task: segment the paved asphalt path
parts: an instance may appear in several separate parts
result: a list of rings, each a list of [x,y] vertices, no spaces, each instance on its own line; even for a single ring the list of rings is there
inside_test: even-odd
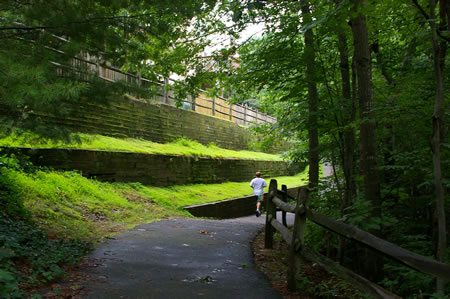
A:
[[[263,274],[256,270],[251,249],[251,242],[266,221],[264,216],[257,218],[253,216],[227,220],[173,219],[160,221],[138,226],[131,230],[122,233],[100,246],[89,256],[100,264],[93,273],[89,273],[90,279],[85,286],[83,298],[166,298],[170,299],[187,298],[281,298]]]

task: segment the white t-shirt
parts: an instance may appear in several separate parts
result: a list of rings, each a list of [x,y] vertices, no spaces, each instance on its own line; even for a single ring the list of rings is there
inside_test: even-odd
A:
[[[250,187],[252,187],[255,195],[263,195],[264,193],[263,188],[268,186],[265,180],[261,178],[254,178],[250,183]]]

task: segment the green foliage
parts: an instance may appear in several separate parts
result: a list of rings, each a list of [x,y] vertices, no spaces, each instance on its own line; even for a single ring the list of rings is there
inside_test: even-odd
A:
[[[70,135],[71,142],[64,142],[56,140],[42,138],[41,136],[27,132],[20,134],[10,134],[0,139],[0,146],[13,147],[61,148],[72,148],[91,149],[109,151],[119,151],[172,155],[232,158],[271,161],[282,161],[281,156],[259,152],[245,151],[234,151],[220,148],[213,144],[205,146],[195,141],[184,138],[179,138],[170,143],[162,144],[140,139],[134,139],[130,138],[122,139],[100,135],[78,134]]]
[[[0,268],[0,296],[3,298],[20,298],[23,296],[23,292],[19,289],[17,279],[14,274],[9,271]],[[7,258],[1,257],[0,261],[5,261],[3,260]]]
[[[314,270],[302,270],[300,275],[296,276],[296,285],[298,290],[301,290],[301,295],[307,295],[316,297],[321,298],[364,298],[364,295],[358,292],[355,293],[355,288],[345,281],[333,276],[329,277],[314,277]],[[312,264],[313,269],[315,266],[319,267],[318,265]],[[319,283],[311,280],[320,280]],[[312,275],[311,279],[307,276]]]
[[[26,222],[8,217],[4,215],[0,220],[0,296],[3,298],[22,298],[23,294],[19,289],[18,284],[23,283],[31,285],[37,285],[55,280],[65,274],[63,265],[76,263],[88,252],[92,249],[91,243],[74,240],[57,239],[49,240],[46,234],[34,224],[30,222]],[[17,269],[20,265],[20,271]]]
[[[19,161],[13,156],[0,155],[0,211],[14,217],[20,217],[29,218],[29,212],[24,208],[23,203],[19,198],[19,196],[11,189],[9,181],[4,173],[7,169],[11,169],[17,171],[24,167],[28,167],[30,164],[21,165]]]
[[[64,275],[63,265],[75,263],[92,248],[90,243],[74,240],[66,240],[65,236],[50,240],[44,231],[31,221],[32,213],[24,205],[23,197],[17,191],[17,187],[10,179],[10,173],[17,173],[29,176],[35,175],[39,170],[25,159],[19,159],[14,156],[1,155],[0,160],[0,194],[1,200],[0,205],[1,209],[0,220],[0,298],[22,298],[24,294],[19,288],[19,284],[36,285],[54,280]]]
[[[430,295],[424,294],[433,287],[433,280],[431,276],[418,272],[407,267],[402,265],[394,264],[390,263],[384,266],[387,276],[381,283],[385,288],[392,291],[396,293],[405,293],[414,294],[417,296],[424,296],[428,297]]]
[[[318,149],[321,160],[334,163],[336,176],[327,181],[310,201],[310,206],[320,213],[347,222],[367,231],[378,231],[389,241],[425,256],[432,256],[436,241],[432,234],[436,233],[433,165],[430,147],[431,126],[436,92],[433,71],[431,33],[426,20],[413,4],[402,1],[368,1],[355,12],[353,6],[356,1],[333,1],[311,0],[307,1],[278,1],[258,8],[248,5],[253,1],[231,1],[224,10],[232,11],[236,23],[240,25],[264,20],[265,32],[260,38],[254,38],[239,47],[239,68],[231,67],[221,79],[224,86],[235,88],[235,102],[246,101],[276,115],[278,123],[257,129],[269,136],[285,136],[292,139],[293,150],[285,154],[292,160],[301,161],[308,159],[309,111],[303,54],[310,49],[316,56],[316,71],[313,75],[318,89],[318,124],[313,127],[319,131],[320,140]],[[355,48],[351,24],[357,13],[363,13],[367,22],[371,57],[374,104],[371,111],[376,119],[376,133],[372,136],[377,144],[377,175],[380,180],[380,207],[362,198],[367,178],[357,175],[364,174],[364,166],[359,157],[364,149],[359,142],[358,88],[353,68]],[[396,268],[387,262],[386,273],[390,283],[389,287],[401,296],[420,296],[420,292],[431,296],[433,286],[420,274],[409,271],[400,275]],[[337,238],[318,226],[308,223],[306,243],[322,252],[332,252],[338,248]],[[441,154],[442,184],[448,189],[450,173],[450,150],[442,139]],[[447,70],[450,59],[447,51],[441,58],[441,66],[444,70],[444,107],[448,107],[450,74]],[[311,9],[312,21],[302,25],[299,3],[306,3]],[[303,33],[310,28],[313,32],[315,44],[306,50]],[[347,61],[349,68],[349,81],[344,80],[342,71],[345,67]],[[448,108],[443,118],[445,131],[449,128]],[[446,19],[437,18],[438,27],[447,28]],[[445,212],[449,213],[450,201],[447,193]],[[350,90],[347,97],[343,92],[346,82]],[[346,161],[350,158],[352,168],[348,171]],[[418,2],[426,11],[427,1]],[[352,185],[351,197],[344,196],[350,189]],[[439,38],[443,49],[446,43]],[[420,279],[417,288],[412,287]]]
[[[106,102],[111,95],[138,92],[142,95],[152,94],[157,87],[155,83],[139,88],[130,82],[121,82],[113,83],[100,79],[96,73],[95,65],[73,60],[74,55],[83,57],[88,51],[90,57],[102,64],[111,64],[125,71],[137,73],[155,82],[172,74],[187,75],[191,65],[200,58],[205,42],[186,42],[193,39],[197,31],[192,28],[205,29],[203,18],[214,7],[215,1],[181,0],[166,2],[151,2],[131,0],[123,1],[99,1],[81,0],[49,1],[18,2],[13,0],[4,0],[0,5],[0,25],[2,29],[0,33],[0,96],[3,104],[14,112],[8,117],[0,120],[1,128],[6,130],[18,127],[37,132],[43,135],[55,138],[67,138],[68,132],[57,126],[47,126],[38,120],[43,116],[66,117],[74,113],[66,101],[81,103],[88,101]]]
[[[358,292],[356,294],[353,287],[347,282],[343,280],[331,279],[327,281],[323,281],[317,285],[313,294],[321,298],[364,298],[364,295]]]
[[[71,115],[63,101],[80,101],[95,92],[98,102],[119,90],[87,77],[71,74],[65,77],[57,76],[49,61],[70,65],[70,57],[89,47],[93,55],[153,79],[175,73],[186,77],[185,83],[176,86],[177,95],[184,96],[205,82],[214,85],[216,77],[220,83],[211,90],[216,93],[223,87],[234,90],[234,102],[245,102],[277,116],[278,122],[274,125],[256,129],[266,135],[292,138],[295,149],[286,155],[297,162],[307,159],[308,117],[307,84],[303,57],[305,50],[303,31],[312,29],[315,37],[316,71],[314,75],[320,99],[318,106],[319,153],[322,160],[333,161],[337,170],[336,179],[320,190],[310,204],[320,212],[367,230],[381,229],[385,238],[396,244],[424,255],[431,256],[434,206],[433,173],[429,142],[435,92],[431,60],[432,52],[429,26],[417,9],[404,1],[385,0],[353,11],[351,1],[336,2],[320,0],[305,1],[311,6],[312,21],[302,25],[299,1],[275,1],[266,6],[264,1],[220,1],[214,9],[215,1],[173,1],[169,3],[133,1],[38,1],[30,4],[7,0],[0,5],[2,27],[12,26],[16,20],[33,27],[29,30],[16,29],[2,30],[0,50],[0,99],[17,112],[13,119],[0,120],[8,129],[16,126],[46,132],[37,118],[30,117],[32,111],[42,109],[53,115]],[[218,198],[203,192],[201,185],[191,189],[168,188],[152,189],[138,185],[92,184],[73,173],[52,174],[38,170],[32,173],[14,167],[14,162],[2,162],[11,166],[2,168],[0,181],[2,204],[7,210],[20,216],[25,208],[30,208],[45,225],[59,227],[74,222],[85,228],[93,223],[85,218],[119,220],[101,204],[108,201],[121,213],[129,212],[127,225],[147,219],[135,210],[138,205],[149,207],[154,200],[167,211],[179,215],[179,206]],[[359,124],[357,111],[352,121],[352,102],[344,100],[341,70],[342,38],[346,41],[349,66],[354,63],[352,33],[349,23],[356,13],[364,13],[367,18],[373,68],[371,85],[374,91],[374,113],[377,125],[378,173],[381,184],[381,216],[373,216],[374,207],[364,199],[364,177],[353,176],[355,186],[348,207],[341,211],[343,201],[342,192],[347,183],[343,174],[345,153],[354,153],[352,174],[356,174],[360,168]],[[208,43],[206,36],[214,31],[236,37],[247,23],[264,22],[266,33],[259,39],[253,39],[238,47],[234,45],[211,53],[210,60],[198,57]],[[419,296],[419,290],[432,296],[429,279],[387,264],[387,279],[383,283],[404,296]],[[307,243],[324,251],[329,244],[337,245],[321,228],[308,224]],[[442,181],[448,190],[450,183],[450,150],[444,143],[441,150],[443,176]],[[202,155],[192,149],[197,146],[187,140],[179,140],[175,154]],[[444,70],[444,107],[448,106],[450,73]],[[355,142],[348,148],[344,136],[350,129],[355,135]],[[75,183],[77,190],[85,190],[85,197],[79,197],[68,186]],[[67,55],[60,55],[44,49],[49,46],[66,51]],[[68,36],[72,43],[62,43],[51,34]],[[239,69],[229,57],[239,51]],[[441,62],[445,70],[450,62],[448,52]],[[450,116],[446,110],[444,128],[448,128]],[[41,200],[35,201],[25,196],[29,193]],[[18,198],[16,194],[24,194],[23,206]],[[420,280],[420,288],[412,288],[416,280]],[[61,130],[53,135],[63,136],[68,133]],[[101,188],[106,197],[93,190]],[[46,31],[37,30],[37,26],[46,27]],[[51,199],[51,204],[45,203],[44,197]],[[139,204],[129,202],[139,197]],[[136,146],[128,143],[123,149]],[[211,145],[214,155],[218,149]],[[125,193],[130,200],[121,199]],[[35,43],[23,43],[32,39]],[[229,188],[241,188],[230,184]],[[447,194],[447,210],[450,204]]]
[[[297,287],[298,288],[305,291],[306,293],[310,294],[314,294],[313,282],[309,280],[306,276],[301,276],[296,279],[296,283]]]

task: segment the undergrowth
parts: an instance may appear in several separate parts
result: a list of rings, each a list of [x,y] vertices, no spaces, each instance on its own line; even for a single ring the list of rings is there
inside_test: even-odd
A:
[[[46,283],[65,275],[63,266],[77,263],[92,247],[92,243],[75,239],[57,238],[50,238],[32,219],[32,212],[26,208],[21,196],[10,182],[8,173],[18,173],[31,176],[39,170],[26,161],[20,161],[14,157],[0,156],[0,276],[0,298],[23,298],[25,294],[24,289]]]
[[[255,263],[258,269],[268,277],[272,284],[284,298],[294,299],[315,298],[340,298],[351,299],[367,298],[363,294],[354,287],[334,275],[329,273],[319,265],[306,259],[302,258],[298,260],[298,264],[299,270],[295,279],[296,291],[292,291],[288,289],[289,247],[280,233],[276,232],[273,237],[273,249],[269,249],[265,248],[264,243],[265,234],[263,230],[255,239],[252,245]]]
[[[0,221],[0,298],[23,298],[25,294],[24,289],[33,287],[47,283],[61,277],[65,276],[64,266],[78,263],[80,259],[92,249],[92,243],[87,242],[74,239],[70,240],[66,240],[62,238],[54,239],[49,239],[45,232],[34,223],[26,220],[13,219],[3,214]]]
[[[206,146],[192,140],[185,138],[177,138],[174,142],[163,144],[141,139],[125,138],[117,138],[99,135],[92,135],[79,133],[71,136],[72,142],[65,142],[47,139],[44,139],[40,136],[28,132],[20,134],[13,134],[0,138],[0,146],[9,147],[24,147],[47,148],[73,148],[97,150],[108,151],[118,151],[154,154],[189,156],[197,156],[219,158],[231,158],[270,161],[280,161],[283,159],[278,155],[249,151],[234,151],[220,148],[212,142]]]

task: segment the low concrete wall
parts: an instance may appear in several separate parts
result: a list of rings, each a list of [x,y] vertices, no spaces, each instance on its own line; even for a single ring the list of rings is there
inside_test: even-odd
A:
[[[78,170],[86,177],[94,177],[102,181],[125,182],[139,182],[146,185],[164,186],[185,184],[208,183],[219,183],[229,181],[241,182],[251,180],[254,176],[255,171],[260,171],[267,177],[294,175],[301,170],[290,166],[287,162],[277,161],[264,161],[229,159],[220,159],[201,157],[191,157],[168,155],[160,155],[125,152],[114,152],[73,149],[16,148],[2,148],[4,152],[17,153],[29,156],[32,163],[36,165],[50,167],[63,170]]]
[[[244,197],[211,203],[188,206],[184,207],[184,209],[191,213],[193,216],[200,217],[207,217],[223,219],[234,218],[240,217],[247,216],[254,214],[256,209],[256,196],[252,195]],[[288,190],[288,194],[296,198],[298,191],[299,187],[294,187],[289,189]],[[267,193],[264,195],[267,196]]]

